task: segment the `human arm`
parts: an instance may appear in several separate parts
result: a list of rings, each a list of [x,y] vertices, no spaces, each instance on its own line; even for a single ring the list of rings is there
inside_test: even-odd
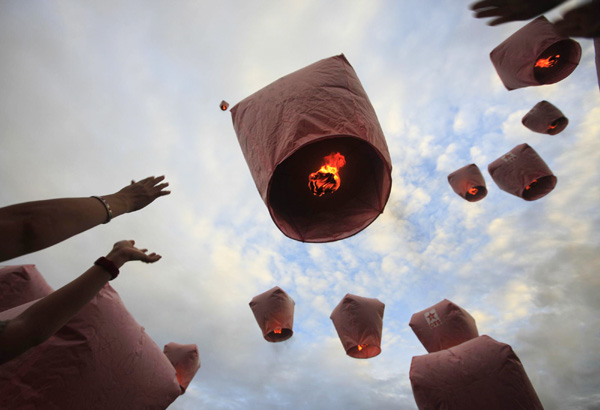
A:
[[[494,17],[487,24],[493,26],[509,22],[521,20],[528,20],[546,12],[565,2],[567,0],[482,0],[475,3],[471,4],[470,8],[475,12],[474,17],[481,18]]]
[[[560,34],[565,37],[578,37],[593,38],[600,37],[600,0],[593,0],[569,11],[564,14],[562,19],[553,23]]]
[[[12,359],[48,339],[63,326],[84,306],[98,293],[111,278],[111,273],[101,266],[94,265],[84,273],[76,279],[32,305],[17,317],[8,321],[4,330],[0,335],[0,364]],[[121,268],[128,261],[140,260],[149,263],[154,263],[162,257],[154,253],[147,254],[147,249],[139,249],[134,246],[135,241],[120,241],[115,244],[112,249],[106,256],[117,268]]]
[[[29,202],[8,206],[0,209],[0,262],[7,260],[46,248],[107,221],[108,217],[106,208],[101,201],[93,197],[88,198],[66,198]],[[162,183],[164,176],[159,177],[149,177],[138,182],[133,182],[114,194],[102,196],[111,209],[113,218],[123,214],[136,211],[143,208],[161,196],[167,195],[171,192],[165,190],[169,183]]]

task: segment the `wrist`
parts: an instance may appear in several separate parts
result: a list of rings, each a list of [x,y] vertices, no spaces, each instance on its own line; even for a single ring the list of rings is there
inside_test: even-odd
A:
[[[93,263],[111,276],[109,280],[114,280],[119,274],[119,270],[116,266],[112,261],[105,257],[100,257]]]
[[[116,268],[120,269],[128,260],[117,251],[111,251],[106,255],[106,259],[107,259],[113,263],[116,267]]]
[[[113,217],[114,217],[130,212],[130,206],[126,200],[118,193],[114,193],[116,194],[106,195],[102,197],[109,203],[113,213]]]

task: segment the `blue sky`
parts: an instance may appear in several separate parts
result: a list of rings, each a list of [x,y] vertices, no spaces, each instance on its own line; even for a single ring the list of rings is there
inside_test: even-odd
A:
[[[0,181],[0,206],[39,199],[110,194],[134,179],[165,174],[174,193],[138,213],[127,215],[58,245],[8,263],[34,263],[53,287],[58,288],[85,270],[117,240],[130,239],[164,256],[157,265],[128,264],[114,286],[133,315],[160,347],[171,341],[198,344],[202,366],[189,389],[170,409],[261,409],[266,407],[308,409],[416,409],[408,377],[411,357],[427,353],[407,326],[411,315],[447,297],[475,315],[480,332],[514,347],[546,409],[595,409],[600,401],[599,234],[600,99],[591,40],[581,39],[583,54],[579,67],[566,79],[554,85],[506,91],[492,67],[488,52],[525,23],[513,23],[493,28],[472,17],[466,2],[333,1],[121,2],[7,1],[0,4]],[[305,244],[285,238],[272,222],[252,180],[233,130],[230,114],[218,110],[221,99],[235,103],[282,76],[314,62],[343,52],[355,69],[379,117],[393,160],[393,187],[385,212],[368,228],[352,238],[329,244]],[[386,304],[381,355],[367,361],[347,358],[328,316],[345,293],[377,298]],[[501,191],[486,173],[488,164],[523,141],[533,146],[559,178],[555,191],[536,202],[526,202]],[[294,336],[283,344],[265,342],[247,304],[253,297],[278,284],[296,300]],[[520,118],[543,98],[555,104],[570,120],[568,128],[556,137],[532,133],[521,125]],[[474,161],[482,170],[490,192],[482,202],[468,203],[453,193],[445,179],[450,172]]]

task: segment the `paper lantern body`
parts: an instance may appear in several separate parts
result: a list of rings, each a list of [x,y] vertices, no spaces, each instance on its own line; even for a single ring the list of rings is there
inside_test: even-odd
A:
[[[333,311],[330,317],[332,320],[342,344],[348,356],[355,358],[369,358],[377,356],[381,351],[381,346],[383,319],[385,305],[377,299],[373,298],[367,298],[350,294],[346,294]]]
[[[511,151],[489,164],[488,171],[500,189],[519,197],[529,201],[536,200],[543,197],[552,191],[557,183],[557,179],[547,165],[537,153],[527,144],[521,144],[512,149]]]
[[[455,346],[479,336],[476,324],[474,319],[468,312],[452,302],[446,299],[422,311],[413,314],[409,324],[411,328],[428,352],[435,352]]]
[[[131,409],[135,408],[164,409],[182,393],[173,367],[167,358],[126,309],[116,291],[107,284],[97,295],[54,335],[43,343],[0,366],[0,409]],[[14,319],[35,301],[25,304],[0,313],[0,320]]]
[[[572,73],[579,63],[581,56],[581,46],[576,41],[560,36],[554,27],[545,17],[541,16],[529,23],[509,37],[492,51],[490,55],[493,64],[500,78],[508,90],[531,86],[535,86],[559,82]],[[546,67],[539,67],[539,62],[543,59],[550,59]]]
[[[176,376],[183,393],[185,391],[201,366],[197,345],[193,344],[189,344],[185,345],[172,342],[164,346],[163,352],[169,360],[176,371]]]
[[[267,291],[254,297],[249,304],[265,339],[270,342],[282,342],[293,336],[293,322],[295,301],[283,290],[277,286]]]
[[[43,297],[53,292],[53,290],[47,283],[34,265],[19,265],[17,266],[7,266],[0,268],[0,312],[4,311],[9,309]]]
[[[245,99],[231,109],[234,128],[256,186],[276,225],[287,237],[306,242],[328,242],[346,238],[359,232],[375,220],[383,211],[391,190],[391,161],[386,142],[374,110],[355,72],[344,56],[340,55],[322,60],[278,80]],[[342,184],[336,192],[316,197],[308,187],[308,177],[322,166],[324,157],[338,152],[345,156],[346,164],[339,172]]]
[[[470,164],[455,171],[448,176],[448,181],[455,193],[470,202],[475,202],[484,198],[487,194],[487,190],[484,178],[476,164]]]
[[[518,409],[543,410],[541,403],[519,359],[510,346],[496,341],[488,336],[483,335],[452,348],[421,356],[413,357],[410,370],[410,378],[414,396],[419,410],[513,410]]]
[[[568,124],[568,120],[560,110],[552,104],[545,100],[536,104],[522,119],[522,124],[529,129],[535,132],[553,135],[555,135],[563,131]]]

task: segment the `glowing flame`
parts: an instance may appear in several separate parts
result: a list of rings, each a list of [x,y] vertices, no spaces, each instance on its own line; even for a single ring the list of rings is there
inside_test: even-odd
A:
[[[528,186],[527,185],[525,189],[528,190],[532,188],[532,186],[536,186],[534,185],[538,182],[536,178],[535,180],[533,180]]]
[[[223,100],[220,104],[220,107],[222,111],[226,111],[228,109],[229,105],[229,103]]]
[[[544,68],[554,67],[558,62],[558,60],[560,56],[558,53],[557,55],[548,57],[549,58],[544,59],[540,59],[536,62],[535,67],[539,67]]]
[[[472,195],[476,195],[478,193],[478,189],[474,187],[473,187],[468,190],[468,193]]]
[[[280,328],[278,328],[273,331],[275,334],[280,334],[282,333],[282,329]]]
[[[554,130],[558,125],[558,121],[556,121],[554,122],[548,126],[548,130]]]
[[[341,181],[337,171],[346,164],[345,156],[339,153],[332,153],[324,158],[324,163],[318,171],[310,174],[309,179],[308,186],[314,195],[319,197],[327,193],[333,193],[339,188]]]
[[[368,346],[368,344],[359,344],[357,347],[359,351],[363,350],[364,348]]]

